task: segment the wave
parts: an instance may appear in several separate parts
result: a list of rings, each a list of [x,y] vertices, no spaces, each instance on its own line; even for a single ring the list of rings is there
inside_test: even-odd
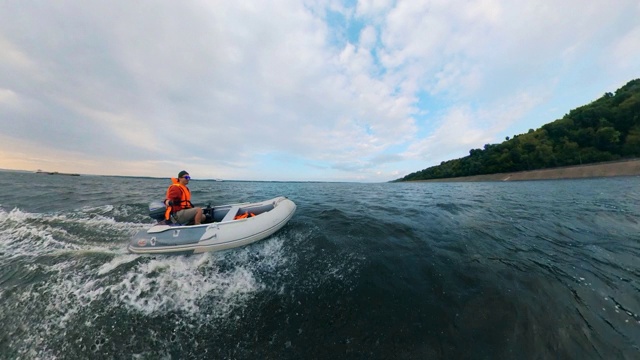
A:
[[[116,252],[123,247],[127,238],[136,231],[145,227],[144,223],[122,222],[117,222],[112,217],[106,216],[107,212],[118,212],[113,209],[103,208],[86,208],[71,212],[54,214],[34,213],[25,212],[16,208],[8,212],[0,210],[0,251],[5,258],[44,256],[62,252],[85,251],[97,251]]]
[[[5,305],[0,308],[0,319],[6,326],[10,348],[17,357],[58,357],[73,347],[65,342],[66,334],[75,333],[86,344],[72,349],[81,353],[89,351],[99,352],[106,344],[103,330],[87,330],[86,326],[100,328],[114,319],[149,319],[179,315],[175,325],[184,328],[217,324],[223,328],[228,327],[257,300],[281,295],[286,291],[317,287],[331,279],[349,279],[342,274],[354,268],[342,265],[342,258],[324,258],[309,267],[313,275],[300,280],[294,270],[316,256],[316,249],[308,242],[311,232],[290,230],[248,247],[228,251],[187,256],[157,256],[128,254],[125,247],[130,234],[149,226],[142,222],[115,221],[114,216],[125,216],[131,208],[106,205],[50,214],[26,212],[16,208],[8,212],[0,210],[0,263],[4,273],[0,278],[0,299]],[[307,244],[307,251],[292,251],[296,246]],[[36,355],[29,349],[39,349]],[[24,328],[23,324],[29,324],[29,329]]]

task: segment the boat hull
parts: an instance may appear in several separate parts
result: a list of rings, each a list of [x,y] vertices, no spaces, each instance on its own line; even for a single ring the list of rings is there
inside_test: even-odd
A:
[[[220,206],[213,209],[214,218],[215,222],[208,224],[181,226],[162,225],[158,224],[145,231],[140,231],[133,236],[128,247],[129,252],[140,254],[180,254],[199,253],[224,250],[247,245],[266,238],[282,228],[292,217],[296,209],[295,203],[284,197],[279,197],[262,202],[235,204]],[[238,214],[254,214],[245,218],[238,218]]]

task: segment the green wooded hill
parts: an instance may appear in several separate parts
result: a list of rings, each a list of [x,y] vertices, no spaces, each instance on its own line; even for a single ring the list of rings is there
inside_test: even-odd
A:
[[[515,135],[499,144],[486,144],[483,149],[471,149],[468,156],[458,159],[445,161],[438,165],[408,175],[394,181],[409,181],[457,177],[531,170],[592,163],[628,158],[640,157],[640,78],[631,81],[613,93],[607,92],[602,97],[591,103],[572,110],[562,118],[547,124],[536,130],[531,129],[525,134]]]

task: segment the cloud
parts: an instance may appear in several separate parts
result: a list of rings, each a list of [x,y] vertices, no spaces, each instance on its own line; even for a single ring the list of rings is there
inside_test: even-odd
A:
[[[503,99],[498,103],[486,108],[476,108],[466,105],[457,106],[446,109],[443,114],[439,116],[437,121],[439,125],[430,135],[423,139],[418,139],[409,146],[408,151],[402,155],[408,158],[416,158],[423,161],[430,161],[435,162],[439,159],[452,159],[468,155],[468,151],[473,148],[482,148],[484,144],[494,142],[497,137],[508,129],[510,125],[525,114],[529,112],[544,100],[536,94],[521,93],[507,99]]]
[[[636,60],[636,56],[640,53],[640,24],[634,28],[630,29],[627,33],[623,35],[616,41],[612,44],[610,53],[608,52],[609,56],[606,56],[603,60],[610,64],[612,67],[629,69],[636,72],[639,70],[640,66]]]
[[[357,2],[356,9],[357,7],[356,14],[359,17],[370,17],[381,16],[390,9],[393,5],[393,1],[389,0],[361,0]]]
[[[554,119],[543,117],[553,108],[565,112],[637,76],[639,64],[631,60],[640,57],[637,20],[640,10],[634,1],[539,3],[518,4],[497,0],[455,1],[304,1],[229,2],[153,1],[98,3],[66,0],[31,6],[17,0],[0,3],[0,121],[4,139],[0,151],[13,162],[0,162],[0,167],[16,166],[24,158],[21,168],[128,175],[171,176],[176,169],[187,168],[203,177],[267,180],[342,180],[385,181],[421,169],[501,138],[507,133],[541,125]]]
[[[20,102],[21,102],[18,95],[13,91],[9,89],[4,89],[0,88],[0,102],[3,106],[8,108],[11,107],[11,108],[19,106]]]

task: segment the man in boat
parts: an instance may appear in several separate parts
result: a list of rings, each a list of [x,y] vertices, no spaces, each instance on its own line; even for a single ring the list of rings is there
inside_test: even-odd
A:
[[[196,225],[198,225],[205,221],[206,217],[201,207],[194,207],[190,200],[191,198],[190,190],[187,186],[190,180],[189,172],[182,170],[179,173],[177,178],[172,178],[172,183],[167,190],[165,202],[167,208],[164,219],[169,220],[171,216],[179,223],[185,225],[189,224],[192,222]]]

